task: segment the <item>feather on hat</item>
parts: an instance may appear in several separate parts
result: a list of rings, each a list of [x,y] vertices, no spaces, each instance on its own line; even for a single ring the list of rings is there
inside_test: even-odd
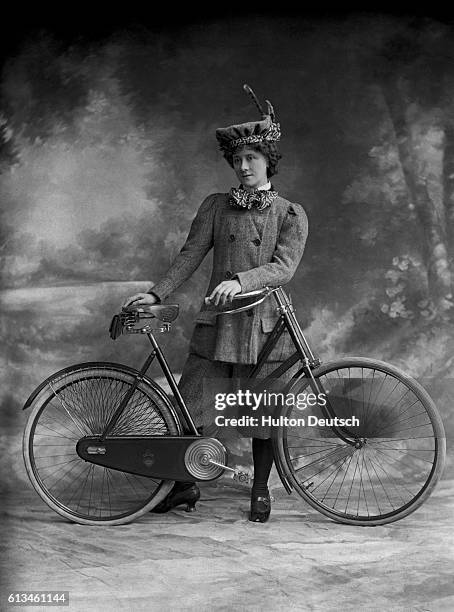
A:
[[[275,114],[272,104],[266,99],[267,108],[267,112],[264,111],[251,88],[246,83],[243,88],[253,100],[262,116],[262,120],[253,122],[249,122],[216,129],[216,137],[223,152],[231,152],[241,146],[263,142],[275,142],[279,140],[281,135],[280,126],[275,120]]]

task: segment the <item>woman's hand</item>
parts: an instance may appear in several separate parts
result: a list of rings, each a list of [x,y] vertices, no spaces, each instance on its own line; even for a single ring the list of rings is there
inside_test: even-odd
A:
[[[242,288],[240,283],[236,280],[227,280],[229,281],[224,281],[217,285],[210,296],[208,298],[209,301],[217,306],[220,304],[224,306],[227,301],[231,302],[234,296],[242,292]]]
[[[127,298],[121,307],[125,308],[133,304],[134,306],[151,305],[155,304],[158,300],[154,295],[146,293],[139,293],[134,295]]]

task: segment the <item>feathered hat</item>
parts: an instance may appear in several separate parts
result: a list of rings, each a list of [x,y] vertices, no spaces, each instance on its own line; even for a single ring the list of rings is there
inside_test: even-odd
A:
[[[261,121],[250,122],[229,126],[225,128],[218,128],[216,131],[216,137],[223,152],[229,153],[241,146],[263,142],[275,142],[279,140],[281,135],[280,126],[275,120],[275,115],[273,107],[270,101],[266,100],[267,112],[264,111],[253,91],[247,84],[243,84],[243,89],[252,99],[262,116]]]

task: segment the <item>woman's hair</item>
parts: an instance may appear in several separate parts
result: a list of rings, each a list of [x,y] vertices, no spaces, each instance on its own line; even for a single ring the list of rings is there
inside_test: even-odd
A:
[[[279,161],[282,157],[275,142],[271,142],[263,141],[264,142],[242,145],[231,151],[224,152],[224,157],[232,168],[234,167],[233,161],[233,157],[236,152],[244,148],[249,148],[262,154],[268,159],[267,177],[270,178],[278,173],[277,165]]]

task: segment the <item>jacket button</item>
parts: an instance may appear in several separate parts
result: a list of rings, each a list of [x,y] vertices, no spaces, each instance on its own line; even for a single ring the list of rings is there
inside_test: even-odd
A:
[[[232,277],[232,273],[231,271],[227,271],[225,274],[225,278],[228,279],[230,279]]]
[[[261,240],[258,238],[257,238],[253,240],[253,243],[257,246],[259,246],[261,244]]]
[[[229,237],[229,241],[231,242],[235,241],[235,235],[231,234]]]

